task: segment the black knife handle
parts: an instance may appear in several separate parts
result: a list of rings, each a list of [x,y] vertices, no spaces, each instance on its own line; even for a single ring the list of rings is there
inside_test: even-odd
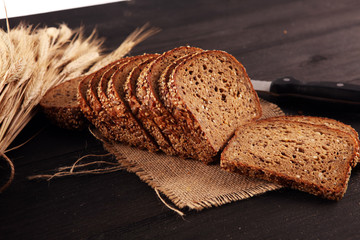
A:
[[[303,82],[296,79],[292,77],[284,77],[276,80],[272,82],[270,88],[270,92],[276,93],[282,95],[310,96],[320,98],[334,99],[347,101],[354,102],[360,102],[360,85],[338,82],[327,82],[323,81],[315,82]]]

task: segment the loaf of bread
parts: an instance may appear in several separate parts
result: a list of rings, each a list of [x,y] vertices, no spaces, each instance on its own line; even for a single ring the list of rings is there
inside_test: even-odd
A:
[[[200,160],[206,163],[211,163],[238,126],[261,117],[261,109],[257,95],[254,90],[243,66],[231,55],[222,51],[205,51],[199,48],[185,46],[173,49],[162,54],[150,61],[145,55],[124,58],[107,65],[82,80],[78,88],[78,99],[81,110],[86,118],[108,139],[128,143],[135,146],[155,151],[159,148],[167,154]]]
[[[329,199],[338,200],[342,198],[346,190],[352,167],[356,160],[356,156],[359,146],[355,138],[346,132],[336,129],[301,121],[286,120],[285,118],[272,118],[268,119],[256,121],[244,125],[237,130],[234,137],[231,139],[221,155],[221,167],[232,172],[238,172],[249,176],[263,179]]]

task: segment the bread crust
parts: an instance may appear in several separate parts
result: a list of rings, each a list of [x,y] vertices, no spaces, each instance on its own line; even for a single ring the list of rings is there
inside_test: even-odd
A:
[[[124,85],[128,75],[134,67],[149,59],[152,59],[157,55],[153,54],[147,54],[139,56],[133,58],[128,62],[122,65],[111,74],[111,78],[108,80],[106,89],[99,88],[99,92],[102,102],[111,118],[119,129],[121,129],[121,133],[126,136],[127,142],[131,145],[154,152],[158,151],[158,147],[152,136],[148,133],[131,111],[130,107],[125,100],[124,91]],[[99,85],[104,87],[104,82]],[[106,96],[103,92],[106,91]]]
[[[81,111],[81,110],[79,106],[77,107],[42,107],[42,110],[46,116],[53,124],[58,126],[59,127],[69,130],[78,130],[80,131],[86,128],[88,122]]]
[[[221,167],[227,171],[242,174],[250,177],[262,179],[271,182],[279,184],[283,186],[309,193],[317,196],[331,200],[340,200],[344,195],[347,189],[348,183],[351,173],[351,168],[350,165],[346,174],[346,181],[339,186],[338,190],[334,192],[319,185],[314,184],[307,181],[299,181],[295,179],[280,173],[268,170],[266,171],[260,168],[252,166],[245,165],[238,162],[234,163],[221,161]]]
[[[103,125],[96,126],[98,121],[97,120],[97,116],[91,108],[87,98],[87,94],[86,94],[90,80],[93,76],[93,74],[91,74],[87,76],[81,81],[80,82],[78,88],[78,92],[77,97],[79,102],[80,108],[83,114],[89,122],[93,125],[100,131],[103,136],[105,136],[109,135],[109,130]]]
[[[134,116],[137,116],[139,109],[141,105],[140,101],[137,97],[136,92],[136,87],[138,79],[139,76],[141,72],[149,63],[153,61],[153,59],[150,59],[140,64],[132,70],[129,74],[129,75],[124,84],[124,98],[125,100],[128,104]]]
[[[109,115],[100,101],[98,94],[98,89],[101,78],[105,72],[114,67],[118,67],[129,61],[130,61],[131,57],[127,57],[114,62],[105,66],[99,70],[94,73],[93,77],[89,80],[88,88],[86,94],[89,104],[92,110],[94,115],[96,115],[96,118],[94,118],[95,123],[95,127],[99,128],[100,125],[103,128],[107,128],[107,132],[108,134],[104,136],[105,138],[125,143],[128,143],[125,135],[121,134],[121,132],[116,124],[114,123]]]
[[[169,141],[178,156],[185,158],[194,158],[196,156],[191,144],[189,144],[189,139],[184,130],[179,126],[174,118],[168,110],[161,99],[159,86],[161,81],[161,72],[167,68],[165,67],[171,64],[180,57],[187,56],[188,54],[192,54],[203,51],[202,49],[188,46],[176,48],[164,53],[151,63],[148,68],[146,74],[145,82],[143,82],[143,87],[147,90],[143,100],[140,114],[148,114],[163,134]]]
[[[111,141],[117,140],[114,138],[113,129],[109,128],[107,121],[108,120],[103,117],[107,118],[108,117],[104,114],[101,116],[97,113],[102,110],[101,104],[97,104],[95,110],[90,102],[91,94],[90,84],[92,79],[97,75],[101,75],[103,71],[111,66],[120,62],[124,61],[123,59],[119,59],[107,65],[100,69],[95,72],[88,75],[81,81],[78,86],[77,97],[81,110],[84,115],[89,122],[96,127],[105,138]]]
[[[176,131],[162,131],[162,128],[165,128],[164,119],[167,119],[167,123],[171,123],[170,115],[166,109],[163,106],[158,96],[156,85],[158,80],[157,76],[154,77],[153,73],[156,67],[161,67],[162,64],[166,65],[170,64],[177,55],[180,56],[184,55],[187,50],[191,51],[197,48],[187,47],[179,47],[164,53],[156,59],[149,63],[141,72],[136,84],[136,97],[140,106],[137,110],[137,117],[147,129],[155,139],[161,150],[170,155],[174,155],[186,157],[190,154],[186,153],[184,147],[176,143],[180,137],[176,135]],[[176,145],[172,145],[173,141]]]
[[[169,140],[163,133],[158,126],[157,126],[152,117],[148,112],[143,109],[147,107],[142,104],[144,99],[142,95],[138,95],[139,91],[138,89],[146,89],[145,87],[141,85],[144,82],[139,79],[144,79],[140,76],[144,75],[141,73],[139,78],[138,79],[136,89],[136,98],[138,101],[140,105],[137,111],[136,117],[150,134],[153,136],[156,142],[161,150],[168,155],[177,155],[177,153],[173,147],[172,146]]]
[[[323,125],[331,128],[335,128],[337,129],[348,133],[358,140],[359,138],[357,131],[349,125],[346,124],[337,120],[324,117],[311,116],[297,115],[293,115],[291,116],[287,116],[275,117],[272,119],[277,119],[275,118],[292,121],[307,122],[317,125]]]
[[[189,157],[194,159],[198,159],[197,153],[194,147],[196,147],[196,142],[193,141],[192,133],[189,128],[185,125],[180,125],[171,112],[171,108],[172,104],[170,100],[166,97],[169,92],[168,85],[169,77],[174,68],[181,62],[193,55],[194,54],[189,54],[177,59],[164,70],[161,75],[158,84],[158,93],[160,100],[162,106],[158,106],[158,108],[163,108],[168,112],[162,115],[168,116],[162,118],[161,115],[162,111],[159,111],[160,114],[157,114],[157,124],[162,127],[162,131],[173,133],[169,137],[175,149],[179,152],[183,152],[183,157]]]

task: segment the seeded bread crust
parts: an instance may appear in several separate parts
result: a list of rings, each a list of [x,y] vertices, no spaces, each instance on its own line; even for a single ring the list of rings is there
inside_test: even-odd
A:
[[[87,92],[91,78],[93,77],[93,74],[86,76],[79,84],[78,88],[78,92],[77,96],[81,111],[83,112],[83,114],[89,122],[97,128],[103,136],[105,136],[110,135],[109,130],[106,126],[102,125],[103,124],[96,126],[97,122],[98,123],[97,119],[97,115],[95,115],[88,101],[87,96]]]
[[[120,68],[126,64],[137,59],[139,56],[135,56],[131,57],[127,57],[126,60],[116,64],[111,65],[105,70],[101,76],[97,86],[98,87],[93,89],[94,92],[97,91],[97,96],[102,108],[103,114],[106,115],[107,125],[115,130],[112,132],[113,136],[117,141],[132,145],[131,142],[130,135],[129,137],[127,126],[118,124],[116,120],[113,116],[117,114],[114,108],[114,103],[111,102],[107,93],[108,84],[115,72]]]
[[[191,56],[177,65],[172,72],[169,78],[168,87],[169,91],[166,96],[171,104],[170,109],[177,122],[183,129],[190,128],[192,138],[191,142],[196,144],[195,148],[198,159],[205,163],[209,163],[215,160],[214,158],[233,134],[237,127],[247,122],[260,118],[262,112],[260,103],[256,93],[244,68],[235,58],[226,52],[214,50],[209,50]],[[216,116],[211,116],[208,109],[212,109]],[[218,110],[213,107],[219,105]],[[231,106],[226,101],[232,102]]]
[[[161,79],[159,82],[159,95],[161,99],[161,100],[167,109],[170,109],[171,112],[172,103],[168,97],[167,97],[169,93],[168,82],[169,82],[169,78],[172,72],[177,65],[188,58],[192,56],[192,54],[190,55],[191,54],[187,55],[175,60],[173,63],[166,67],[166,68],[162,73],[160,77]]]
[[[137,116],[138,114],[139,109],[141,105],[136,95],[136,89],[137,81],[141,72],[148,64],[154,60],[155,59],[150,59],[140,64],[131,71],[124,84],[124,100],[126,101],[130,108],[134,116]]]
[[[166,154],[171,155],[183,156],[184,154],[176,150],[172,144],[170,139],[168,135],[175,134],[171,132],[165,132],[161,131],[160,127],[156,124],[153,111],[154,104],[149,102],[149,97],[154,88],[151,86],[156,83],[152,74],[153,70],[157,72],[153,67],[154,65],[158,65],[159,61],[157,60],[165,55],[168,56],[162,59],[161,64],[166,66],[163,69],[175,59],[182,56],[186,55],[187,49],[193,49],[190,47],[179,47],[164,53],[156,59],[149,63],[141,72],[137,80],[136,85],[136,98],[140,106],[137,110],[137,118],[141,121],[143,125],[147,130],[155,139],[161,150],[165,152]],[[160,72],[156,74],[160,75],[162,71],[158,71]]]
[[[232,172],[235,172],[277,183],[287,187],[296,189],[329,199],[338,200],[342,198],[346,191],[358,145],[357,141],[349,134],[342,131],[324,126],[316,125],[309,123],[284,120],[278,118],[261,120],[244,125],[236,131],[235,136],[231,139],[221,155],[221,160],[220,164],[222,168]]]
[[[91,80],[90,79],[89,86],[87,92],[87,98],[89,99],[89,103],[94,113],[97,117],[97,122],[95,126],[103,125],[109,129],[110,135],[103,136],[106,138],[125,143],[129,143],[128,142],[127,136],[123,134],[121,130],[113,121],[111,117],[105,109],[100,100],[98,94],[98,90],[101,78],[109,69],[116,68],[121,66],[129,61],[133,59],[133,57],[127,57],[107,65],[100,70],[96,72]]]
[[[358,149],[357,149],[354,163],[352,167],[356,166],[359,160],[359,147],[360,143],[359,136],[356,130],[349,125],[343,123],[333,119],[321,117],[307,116],[282,116],[277,118],[285,120],[309,123],[317,125],[321,125],[326,126],[330,128],[339,129],[337,130],[343,131],[351,135],[358,143]]]
[[[158,90],[160,99],[164,106],[167,110],[171,117],[164,119],[168,121],[170,118],[170,123],[165,122],[164,126],[167,128],[163,131],[168,131],[172,130],[176,134],[178,134],[174,136],[178,136],[179,140],[172,144],[177,144],[181,147],[187,149],[189,152],[187,156],[194,159],[198,159],[197,152],[196,148],[197,148],[198,141],[193,137],[193,134],[186,124],[178,124],[177,120],[174,117],[171,112],[171,107],[173,106],[171,100],[167,98],[169,91],[168,85],[169,79],[171,73],[178,64],[185,60],[189,58],[196,53],[193,54],[189,54],[177,59],[171,64],[161,73],[160,80],[158,83]]]
[[[158,146],[152,137],[142,126],[132,113],[130,108],[126,102],[124,98],[124,85],[127,78],[132,69],[148,59],[152,59],[157,55],[153,54],[147,54],[145,55],[137,56],[130,61],[122,65],[113,73],[111,77],[107,82],[106,92],[107,94],[107,98],[102,98],[104,105],[109,106],[106,108],[110,116],[117,126],[122,129],[122,134],[127,135],[127,141],[130,145],[134,146],[154,152],[158,150]],[[105,90],[104,85],[105,83],[103,81],[103,93]]]
[[[112,141],[115,140],[112,136],[113,136],[112,129],[109,129],[107,125],[103,120],[92,107],[90,103],[90,97],[89,93],[90,83],[91,81],[95,76],[97,74],[103,73],[105,69],[112,65],[113,65],[120,61],[124,61],[121,59],[116,61],[115,61],[105,66],[97,71],[86,76],[79,84],[77,93],[77,97],[80,107],[81,110],[86,119],[99,130],[104,137]]]
[[[139,110],[141,106],[141,100],[137,94],[137,83],[140,75],[143,70],[154,60],[149,60],[136,67],[130,72],[128,77],[124,85],[124,99],[127,103],[136,119],[138,119],[140,125],[143,126],[146,131],[150,133],[150,135],[154,137],[156,144],[161,143],[162,146],[157,145],[161,150],[170,155],[174,155],[175,153],[173,148],[167,144],[162,135],[162,134],[158,128],[152,129],[152,125],[147,124],[153,120],[149,118],[141,119],[139,117]]]
[[[62,128],[70,130],[82,130],[87,126],[88,122],[81,111],[80,106],[77,100],[77,88],[81,80],[82,80],[86,77],[82,76],[64,82],[51,89],[46,93],[42,99],[39,104],[42,110],[47,117],[54,124]]]
[[[178,156],[186,158],[189,157],[194,157],[194,150],[186,144],[188,141],[188,137],[175,120],[171,114],[167,109],[161,99],[159,88],[161,73],[165,70],[168,65],[172,64],[175,60],[185,56],[203,51],[202,49],[187,46],[173,49],[161,55],[148,66],[145,79],[142,83],[142,87],[146,89],[146,93],[143,100],[141,108],[141,114],[150,116],[166,138],[168,139]]]

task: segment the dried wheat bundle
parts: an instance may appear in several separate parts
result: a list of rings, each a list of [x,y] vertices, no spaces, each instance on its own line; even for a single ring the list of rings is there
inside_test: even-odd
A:
[[[88,37],[84,39],[83,28],[73,30],[63,24],[58,27],[32,28],[34,27],[21,24],[15,28],[5,31],[0,28],[0,154],[9,164],[11,168],[11,173],[9,181],[0,189],[1,193],[12,181],[14,174],[14,167],[10,159],[6,156],[6,152],[10,150],[9,146],[34,115],[38,104],[46,92],[51,88],[61,83],[66,80],[94,71],[102,66],[126,55],[137,44],[158,31],[159,30],[153,28],[147,29],[147,26],[137,29],[125,39],[123,43],[114,51],[107,55],[102,54],[102,47],[103,41],[95,36],[95,31]]]

